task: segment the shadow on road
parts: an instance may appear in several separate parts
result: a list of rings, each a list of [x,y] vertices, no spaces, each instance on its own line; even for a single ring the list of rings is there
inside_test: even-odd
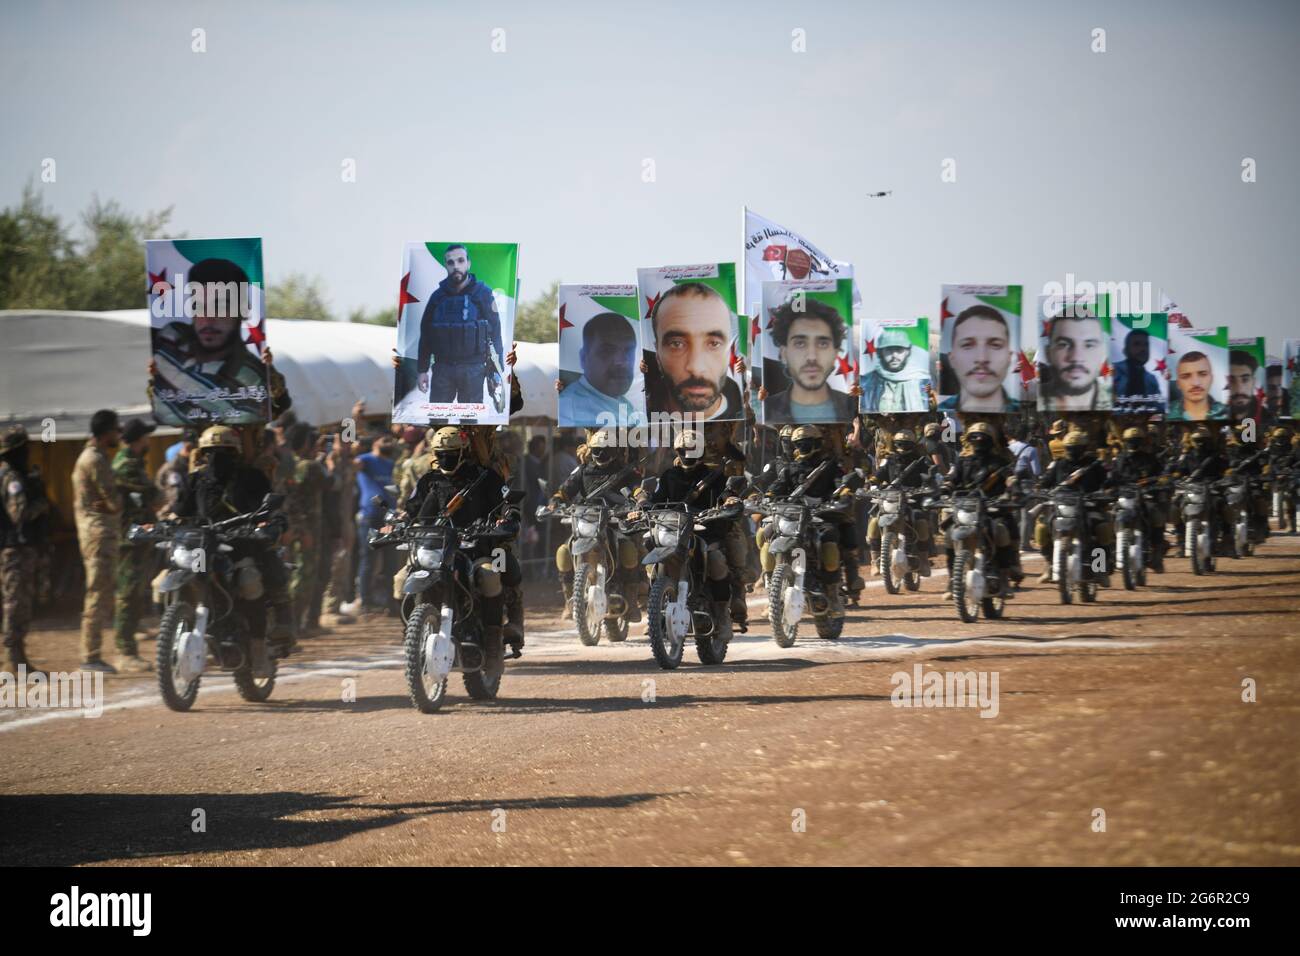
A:
[[[489,813],[495,809],[530,810],[619,809],[678,793],[634,793],[605,796],[572,795],[528,799],[428,801],[385,803],[355,802],[354,796],[291,792],[238,794],[160,794],[138,793],[96,794],[0,795],[0,846],[4,847],[3,865],[75,865],[149,857],[280,849],[303,849],[424,816],[459,813]],[[206,832],[192,832],[196,808],[205,811]]]

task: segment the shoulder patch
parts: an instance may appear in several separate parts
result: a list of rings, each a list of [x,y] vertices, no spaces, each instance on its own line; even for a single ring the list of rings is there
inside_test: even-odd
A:
[[[15,479],[13,480],[7,485],[6,490],[9,495],[14,496],[20,494],[23,490],[23,486],[21,482]]]

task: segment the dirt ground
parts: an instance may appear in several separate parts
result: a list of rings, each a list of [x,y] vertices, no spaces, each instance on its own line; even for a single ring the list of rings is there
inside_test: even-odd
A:
[[[525,657],[509,664],[498,701],[471,703],[454,675],[451,702],[439,715],[420,715],[407,702],[395,622],[381,620],[338,628],[295,655],[267,705],[243,703],[226,676],[208,674],[194,710],[181,715],[164,709],[151,676],[107,679],[105,712],[95,720],[70,711],[0,710],[0,864],[858,864],[877,865],[1058,864],[1297,865],[1300,853],[1300,537],[1274,535],[1251,559],[1221,561],[1219,574],[1195,579],[1181,560],[1139,592],[1105,591],[1096,604],[1060,606],[1053,588],[1030,584],[999,621],[964,626],[940,596],[946,578],[936,574],[915,594],[888,595],[873,581],[836,643],[801,634],[791,650],[777,648],[764,621],[736,639],[724,666],[702,667],[691,649],[678,672],[655,667],[640,624],[626,644],[583,648],[568,623],[534,612]],[[997,716],[981,717],[978,707],[896,707],[892,676],[924,672],[974,672],[998,679]],[[54,670],[75,667],[76,636],[70,616],[64,627],[37,632],[30,641],[31,656]],[[764,610],[760,591],[750,605],[756,623]]]

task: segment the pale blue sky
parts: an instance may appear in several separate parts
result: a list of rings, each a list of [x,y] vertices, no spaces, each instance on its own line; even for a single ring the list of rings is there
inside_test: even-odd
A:
[[[1068,271],[1096,281],[1146,280],[1171,292],[1198,325],[1228,324],[1234,334],[1300,335],[1292,304],[1300,235],[1299,4],[1291,2],[565,3],[80,2],[49,0],[0,9],[0,203],[11,204],[47,156],[58,162],[58,183],[40,187],[57,212],[73,216],[95,193],[139,210],[175,205],[173,225],[193,237],[261,235],[269,278],[296,270],[323,275],[334,311],[394,303],[404,240],[518,241],[525,298],[550,281],[625,283],[640,266],[739,259],[741,204],[797,230],[856,268],[868,317],[936,316],[941,282],[1022,282],[1029,298]],[[1258,161],[1258,182],[1241,182],[1242,157]],[[344,157],[357,160],[357,183],[339,181]],[[207,30],[207,53],[189,50],[194,27]],[[957,183],[940,182],[941,162],[957,160]],[[1090,51],[1094,27],[1106,29],[1107,53]],[[794,28],[806,30],[807,53],[790,51]],[[493,53],[491,31],[505,29],[506,53]],[[657,182],[642,182],[644,158],[656,161]]]

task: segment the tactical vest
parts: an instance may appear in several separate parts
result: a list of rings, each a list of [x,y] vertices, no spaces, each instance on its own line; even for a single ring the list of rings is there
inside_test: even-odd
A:
[[[474,300],[474,295],[480,288],[480,283],[473,283],[462,293],[448,294],[437,303],[430,329],[432,343],[431,348],[435,363],[446,364],[469,364],[487,361],[490,332],[488,320]]]

